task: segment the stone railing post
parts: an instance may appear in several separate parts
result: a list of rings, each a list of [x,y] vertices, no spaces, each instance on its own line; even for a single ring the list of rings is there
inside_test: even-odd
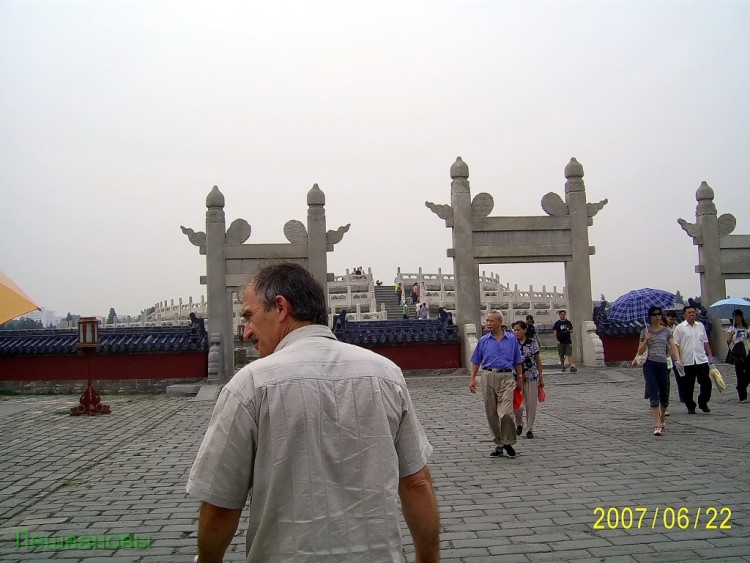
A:
[[[471,370],[471,356],[478,343],[477,329],[475,324],[468,324],[463,327],[465,336],[465,345],[462,350],[464,363],[463,364],[467,369]]]
[[[596,324],[592,321],[584,321],[581,323],[583,363],[588,367],[605,367],[604,356],[604,349],[603,344],[596,331]]]
[[[208,370],[207,379],[210,384],[220,384],[223,378],[222,373],[222,359],[221,336],[219,333],[214,333],[210,335],[210,346],[208,356]]]

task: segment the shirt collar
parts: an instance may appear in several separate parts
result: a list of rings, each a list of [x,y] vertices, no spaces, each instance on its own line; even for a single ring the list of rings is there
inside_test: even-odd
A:
[[[336,340],[336,338],[328,326],[321,325],[308,325],[295,329],[284,337],[275,348],[274,352],[277,352],[290,345],[304,338],[311,337],[321,337]]]
[[[488,335],[494,339],[499,342],[501,339],[499,339],[491,332],[489,332]],[[509,338],[509,332],[505,330],[502,339]]]

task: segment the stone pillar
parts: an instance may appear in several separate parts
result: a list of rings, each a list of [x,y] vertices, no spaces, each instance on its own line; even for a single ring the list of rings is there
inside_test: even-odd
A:
[[[225,198],[215,185],[206,198],[206,271],[207,297],[209,309],[207,332],[213,336],[219,335],[221,342],[221,351],[222,357],[219,362],[222,371],[217,375],[219,379],[229,378],[233,374],[228,372],[227,367],[233,357],[231,333],[227,335],[228,318],[231,323],[231,309],[227,311],[227,297],[225,262],[225,215],[224,210]]]
[[[715,192],[704,180],[696,192],[696,219],[700,229],[702,244],[698,245],[699,264],[701,265],[699,273],[702,306],[707,309],[712,304],[726,297],[726,290],[725,279],[722,273],[717,210],[713,201]],[[721,319],[710,316],[712,327],[710,338],[712,349],[715,355],[725,347],[722,343],[725,336],[721,328]]]
[[[234,351],[234,337],[235,333],[234,324],[234,288],[228,288],[224,297],[226,305],[226,309],[228,313],[225,320],[225,326],[223,331],[224,337],[222,344],[222,348],[225,355],[223,359],[224,372],[227,379],[231,378],[234,374],[235,370]]]
[[[592,320],[593,308],[590,268],[588,231],[589,221],[584,181],[583,182],[584,171],[582,166],[575,158],[571,158],[564,171],[566,179],[565,188],[566,201],[570,218],[570,230],[572,253],[572,260],[565,263],[565,279],[568,292],[568,317],[574,324],[573,342],[573,354],[576,361],[584,362],[583,354],[584,322]]]
[[[467,325],[474,325],[476,331],[481,326],[479,298],[480,294],[479,281],[479,269],[474,260],[474,250],[471,199],[468,167],[459,156],[449,170],[452,179],[451,188],[451,205],[453,213],[453,225],[452,232],[454,255],[453,261],[455,277],[456,309],[456,323],[459,330],[461,345],[461,354],[465,363],[464,367],[470,367],[467,360],[471,353],[467,336]]]
[[[315,183],[307,195],[308,213],[307,220],[308,242],[308,269],[312,275],[322,286],[326,294],[326,302],[328,302],[327,285],[327,251],[325,207],[325,195]]]

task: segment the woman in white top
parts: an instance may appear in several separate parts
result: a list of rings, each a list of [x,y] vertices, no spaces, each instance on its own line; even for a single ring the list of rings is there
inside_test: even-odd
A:
[[[733,324],[729,327],[728,332],[727,343],[731,351],[732,361],[735,367],[737,382],[737,390],[740,403],[748,403],[747,387],[750,382],[749,368],[747,359],[748,353],[748,326],[741,309],[736,309],[733,313]]]

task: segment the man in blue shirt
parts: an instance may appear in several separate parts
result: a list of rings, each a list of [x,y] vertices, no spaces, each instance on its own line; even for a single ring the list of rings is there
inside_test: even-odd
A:
[[[500,313],[492,311],[487,315],[486,327],[489,332],[481,337],[471,357],[471,371],[469,389],[471,393],[476,393],[477,383],[477,375],[481,370],[482,392],[486,415],[496,448],[489,457],[501,457],[504,449],[510,457],[515,457],[516,430],[513,415],[513,389],[521,390],[523,383],[521,350],[515,335],[511,332],[503,330],[502,325],[503,319]]]

